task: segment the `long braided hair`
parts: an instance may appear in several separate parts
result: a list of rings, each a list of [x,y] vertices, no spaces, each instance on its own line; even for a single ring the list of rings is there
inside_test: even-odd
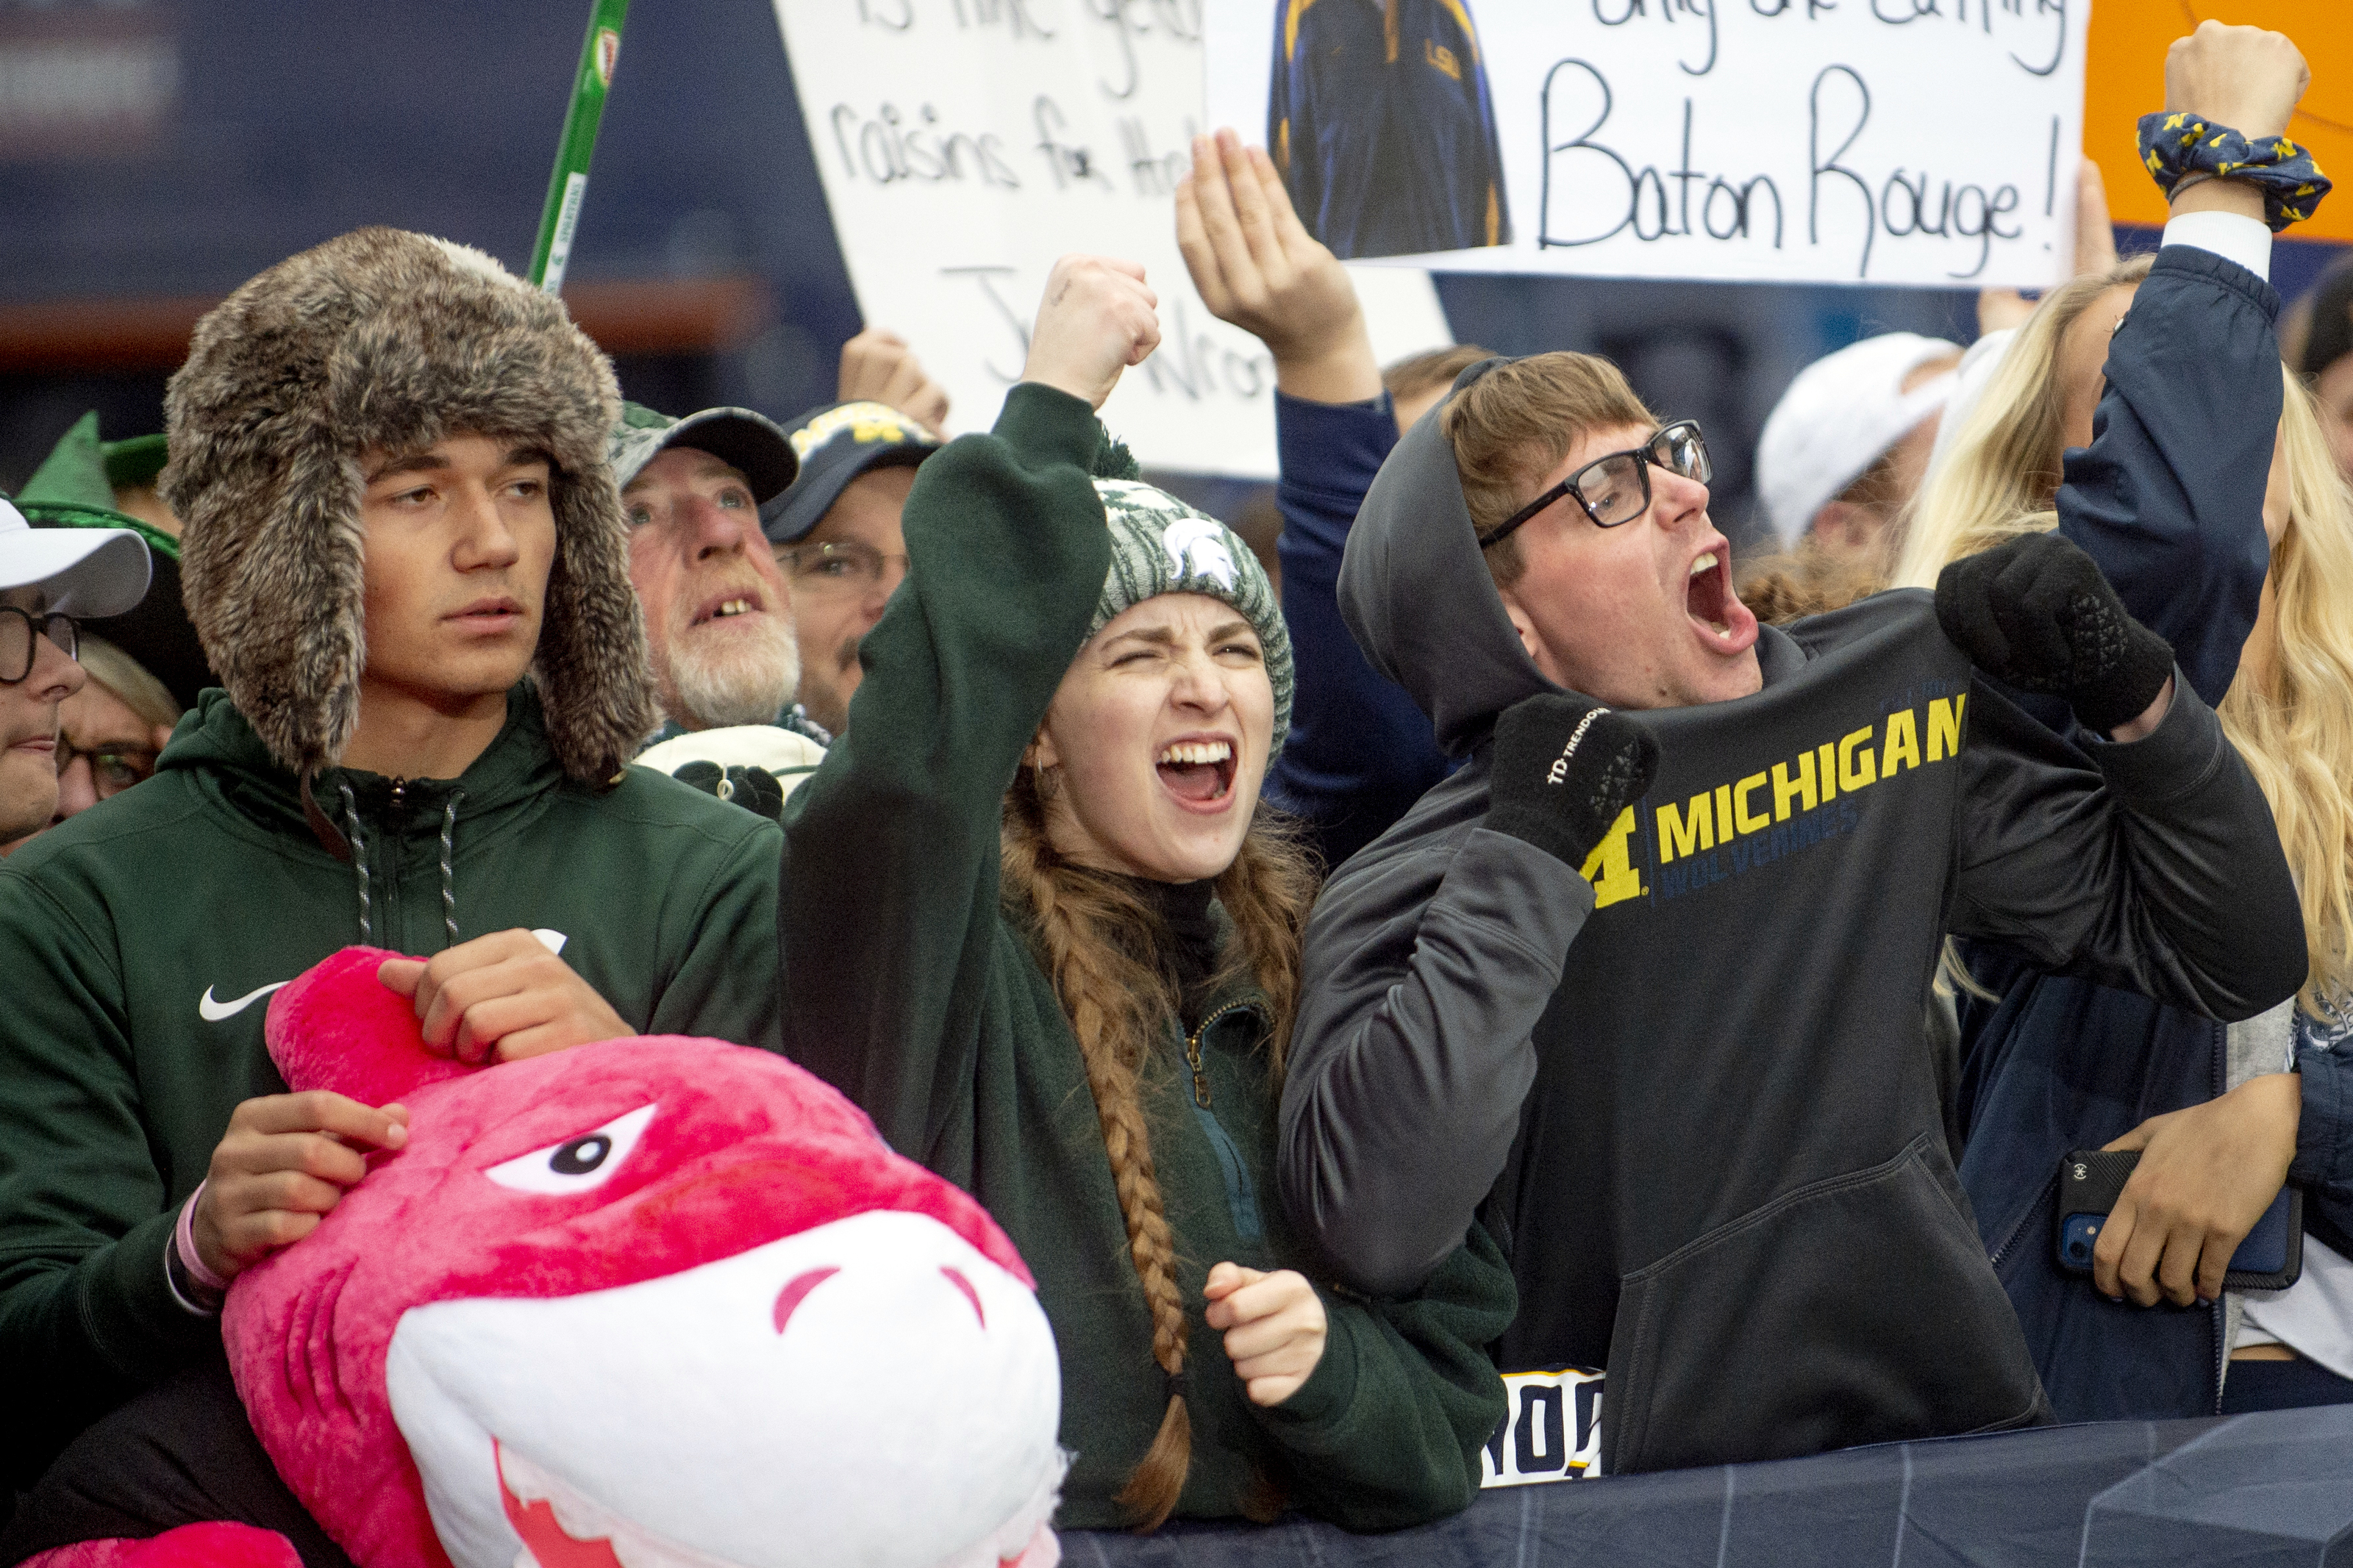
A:
[[[1031,931],[1078,1043],[1098,1116],[1135,1268],[1152,1315],[1154,1359],[1168,1382],[1169,1396],[1155,1441],[1116,1498],[1145,1531],[1158,1528],[1176,1505],[1190,1466],[1191,1424],[1177,1382],[1187,1353],[1189,1319],[1177,1280],[1175,1246],[1154,1166],[1140,1082],[1163,1054],[1180,1006],[1175,979],[1159,958],[1159,919],[1123,878],[1076,865],[1053,848],[1047,833],[1047,800],[1039,773],[1025,766],[1005,798],[1001,832],[1003,894],[1010,917]],[[1215,879],[1215,894],[1236,930],[1218,980],[1249,977],[1267,999],[1272,1018],[1265,1047],[1270,1074],[1278,1081],[1298,999],[1303,931],[1318,880],[1312,860],[1261,802],[1235,862]]]

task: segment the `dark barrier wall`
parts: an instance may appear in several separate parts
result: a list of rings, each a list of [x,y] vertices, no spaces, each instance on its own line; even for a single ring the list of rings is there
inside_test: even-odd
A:
[[[103,342],[112,329],[141,337],[140,311],[108,311],[106,302],[214,298],[290,252],[367,222],[409,226],[481,247],[519,270],[527,263],[588,7],[569,0],[420,0],[368,7],[247,0],[226,5],[0,1],[0,487],[16,483],[82,407],[100,406],[110,435],[153,426],[168,366],[54,353],[66,305],[65,338]],[[623,358],[628,384],[656,401],[730,399],[786,414],[828,395],[839,342],[860,325],[808,152],[772,9],[761,0],[648,0],[630,17],[567,282],[749,283],[725,295],[723,320],[671,321],[667,342]],[[680,288],[665,308],[708,317],[710,289]]]
[[[2212,1420],[2107,1424],[1853,1449],[1804,1459],[1489,1490],[1455,1521],[1385,1536],[1351,1536],[1324,1525],[1290,1521],[1271,1528],[1176,1526],[1149,1537],[1066,1531],[1062,1561],[1073,1568],[2149,1568],[2158,1564],[2231,1564],[2234,1568],[2280,1568],[2353,1563],[2353,1405]]]

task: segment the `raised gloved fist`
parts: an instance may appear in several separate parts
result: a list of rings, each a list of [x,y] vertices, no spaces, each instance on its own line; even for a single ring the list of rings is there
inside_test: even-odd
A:
[[[2023,690],[2063,696],[2085,728],[2105,735],[2147,710],[2164,689],[2176,662],[2169,644],[2132,618],[2091,557],[2058,533],[2027,533],[1943,568],[1934,595],[1938,621],[1946,635],[1982,671]]]
[[[769,772],[757,766],[735,765],[723,768],[710,761],[695,760],[676,768],[671,776],[700,790],[733,803],[773,821],[780,820],[785,798],[783,787]]]
[[[1547,693],[1525,699],[1505,710],[1496,723],[1491,787],[1492,805],[1483,825],[1544,848],[1576,870],[1582,867],[1624,809],[1642,795],[1656,772],[1660,753],[1657,739],[1639,721],[1577,696]]]

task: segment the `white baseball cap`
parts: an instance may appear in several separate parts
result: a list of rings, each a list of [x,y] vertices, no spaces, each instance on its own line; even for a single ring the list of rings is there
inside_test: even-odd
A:
[[[1909,332],[1891,332],[1868,338],[1813,362],[1796,376],[1764,424],[1756,458],[1757,486],[1771,526],[1785,546],[1795,546],[1810,526],[1817,511],[1864,473],[1886,450],[1945,405],[1956,382],[1952,374],[1937,375],[1906,394],[1902,384],[1915,370],[1940,357],[1960,355],[1960,344]]]
[[[87,619],[121,615],[137,605],[147,591],[152,568],[147,545],[134,531],[93,528],[32,528],[14,505],[0,498],[0,591],[32,586],[48,587],[47,608]]]
[[[1932,451],[1926,477],[1933,478],[1943,468],[1957,435],[1984,397],[2017,334],[2017,330],[2003,328],[1983,334],[1968,349],[1956,371],[1954,385]]]

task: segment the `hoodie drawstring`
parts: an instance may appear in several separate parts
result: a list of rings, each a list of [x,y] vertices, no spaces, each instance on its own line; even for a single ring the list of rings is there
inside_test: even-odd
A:
[[[360,915],[361,946],[373,945],[372,931],[371,897],[365,843],[358,816],[353,791],[348,784],[340,782],[338,787],[344,805],[348,842],[356,873]]]
[[[355,869],[359,900],[361,945],[373,945],[372,906],[365,842],[362,830],[353,792],[348,783],[337,785],[343,802],[351,858]],[[459,807],[465,792],[453,788],[446,805],[439,835],[440,889],[448,946],[456,946],[459,942],[454,871],[454,827]]]
[[[464,795],[462,790],[453,789],[447,803],[439,838],[441,886],[444,916],[448,945],[455,946],[459,941],[454,885],[453,851],[454,825],[459,805]]]

